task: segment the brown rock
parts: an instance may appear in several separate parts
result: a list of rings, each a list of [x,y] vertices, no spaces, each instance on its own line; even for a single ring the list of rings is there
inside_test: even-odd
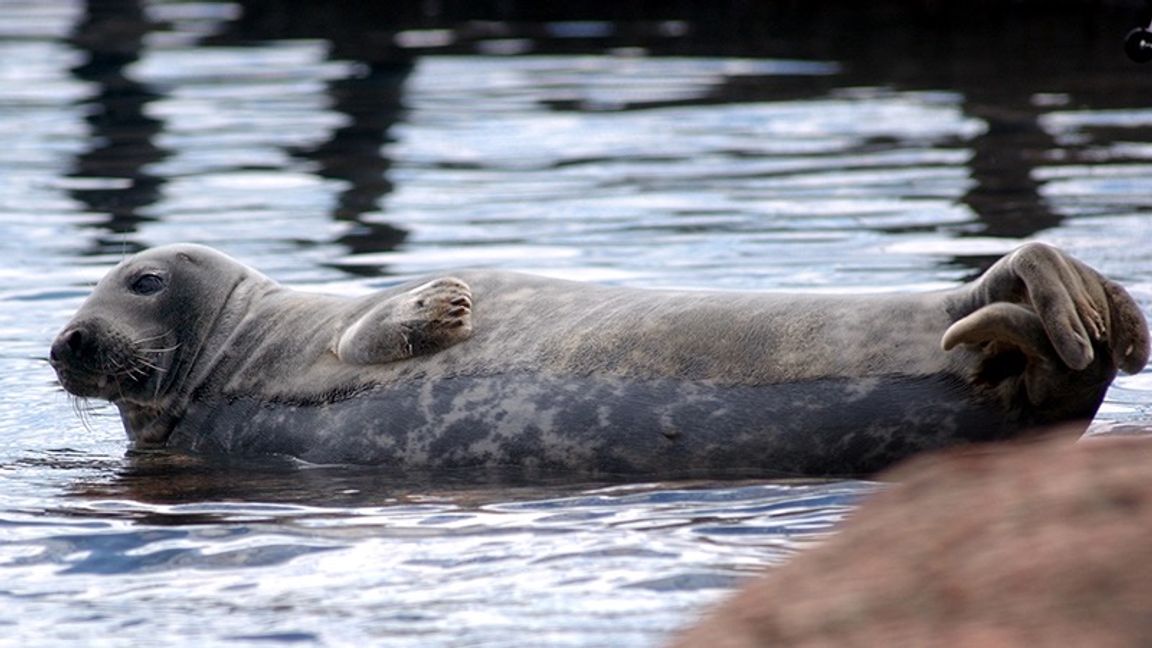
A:
[[[992,647],[1089,646],[1095,648],[1152,646],[1152,439],[1110,439],[1019,447],[991,446],[916,460],[886,476],[901,482],[868,499],[836,535],[745,587],[676,641],[676,648],[825,647]]]

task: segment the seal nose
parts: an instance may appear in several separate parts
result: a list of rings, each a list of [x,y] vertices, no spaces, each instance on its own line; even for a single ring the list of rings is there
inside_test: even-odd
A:
[[[55,364],[66,363],[77,360],[82,357],[90,346],[92,337],[91,333],[82,326],[76,326],[62,332],[53,343],[50,352],[50,361]]]

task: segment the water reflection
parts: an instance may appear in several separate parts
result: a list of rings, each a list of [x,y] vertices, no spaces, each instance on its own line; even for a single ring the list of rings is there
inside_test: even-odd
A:
[[[81,102],[87,109],[84,118],[90,129],[90,147],[76,158],[68,177],[74,178],[69,194],[93,212],[106,215],[97,225],[108,233],[96,238],[92,254],[123,251],[129,247],[129,236],[152,217],[140,214],[142,209],[159,201],[165,178],[148,172],[147,166],[169,156],[171,152],[155,144],[155,139],[164,127],[163,121],[147,115],[146,106],[162,96],[158,90],[133,79],[127,68],[143,56],[146,36],[153,28],[140,2],[135,0],[87,0],[80,20],[73,30],[70,42],[86,56],[84,62],[71,70],[75,78],[93,85],[96,92]]]
[[[323,507],[371,506],[385,503],[447,501],[467,508],[513,500],[550,499],[598,489],[646,490],[659,488],[661,484],[640,484],[626,477],[575,478],[570,474],[549,475],[517,468],[494,468],[401,472],[380,466],[318,465],[305,463],[289,457],[237,457],[194,455],[164,451],[130,452],[115,466],[101,460],[95,476],[78,478],[72,483],[69,494],[87,499],[127,500],[155,504],[180,504],[211,501],[253,501]],[[730,489],[764,482],[763,473],[734,474],[704,479],[683,478],[674,482],[678,488],[712,488]],[[57,452],[45,458],[20,462],[27,467],[80,471],[93,467],[92,458],[66,455]],[[777,485],[832,484],[828,480],[787,478],[776,480]]]
[[[154,528],[243,524],[244,528],[265,525],[268,533],[300,531],[301,537],[317,537],[317,529],[364,529],[370,536],[393,535],[400,537],[521,532],[545,535],[550,532],[585,533],[594,527],[699,534],[723,544],[793,548],[792,536],[815,536],[828,532],[861,497],[879,488],[875,483],[811,479],[632,483],[512,480],[504,473],[485,483],[474,474],[394,475],[378,468],[307,466],[287,459],[237,460],[150,453],[129,456],[120,469],[73,479],[66,498],[57,501],[48,513],[81,524],[86,520],[114,520]]]
[[[348,118],[348,125],[335,129],[329,139],[318,146],[292,151],[295,156],[317,162],[320,176],[344,181],[348,187],[341,191],[331,214],[335,220],[349,223],[353,226],[334,240],[354,254],[381,252],[396,249],[407,237],[407,231],[386,222],[365,220],[364,216],[380,211],[382,198],[392,191],[393,185],[387,174],[393,163],[383,155],[384,146],[393,140],[390,131],[402,114],[402,92],[405,80],[412,71],[412,61],[404,56],[396,60],[373,62],[362,61],[354,68],[353,76],[328,82],[327,91],[332,100],[331,108]],[[361,274],[377,274],[371,266],[341,266],[344,270]]]
[[[301,38],[325,40],[330,61],[352,61],[347,76],[326,82],[325,91],[330,99],[329,108],[345,118],[345,124],[334,129],[327,140],[315,146],[292,148],[292,156],[315,162],[319,176],[342,181],[346,186],[337,197],[330,217],[350,226],[333,241],[346,247],[353,254],[381,252],[395,249],[407,239],[408,231],[387,222],[364,218],[380,211],[382,199],[394,189],[389,174],[393,161],[384,155],[384,146],[394,141],[390,130],[405,116],[404,99],[405,82],[414,70],[415,54],[394,44],[391,28],[403,18],[404,6],[375,3],[308,3],[292,6],[258,1],[245,3],[243,11],[216,34],[201,41],[205,46],[238,44]],[[364,275],[379,274],[373,266],[337,266],[348,272]]]
[[[310,465],[285,457],[234,458],[219,456],[203,456],[157,451],[128,453],[118,470],[104,472],[93,479],[81,479],[72,485],[71,494],[84,498],[121,499],[154,504],[180,504],[211,501],[253,501],[322,507],[337,506],[368,506],[419,500],[423,502],[449,499],[456,503],[474,506],[510,498],[512,493],[524,495],[547,493],[553,495],[604,485],[599,482],[550,481],[541,479],[526,479],[512,472],[478,471],[397,474],[381,467],[331,466]]]
[[[969,210],[974,221],[959,227],[945,219],[915,225],[915,229],[964,236],[1022,239],[1060,225],[1066,217],[1045,198],[1036,169],[1053,163],[1053,151],[1076,152],[1075,143],[1061,141],[1044,126],[1044,115],[1063,104],[1107,100],[1087,70],[1114,69],[1123,57],[1102,58],[1098,34],[1112,33],[1102,11],[1082,14],[1067,8],[1053,8],[1044,16],[1018,8],[994,8],[978,19],[961,10],[911,3],[898,13],[861,3],[829,2],[817,6],[771,3],[752,9],[726,5],[704,11],[688,2],[645,13],[596,2],[561,8],[512,2],[489,7],[465,3],[401,4],[283,0],[241,0],[238,11],[194,42],[199,48],[248,46],[297,39],[322,39],[330,61],[350,62],[341,76],[322,80],[329,110],[344,119],[319,142],[284,147],[294,159],[311,162],[313,175],[340,182],[328,214],[340,226],[326,239],[293,239],[300,244],[336,243],[355,255],[392,251],[409,239],[409,225],[399,223],[385,200],[395,189],[395,129],[409,118],[410,81],[418,59],[441,54],[585,54],[654,57],[782,57],[839,62],[833,73],[719,73],[708,88],[683,94],[653,87],[630,87],[627,75],[589,97],[539,89],[534,108],[575,115],[715,105],[807,103],[824,100],[853,88],[956,93],[962,114],[986,125],[980,132],[952,141],[935,141],[931,147],[967,151],[968,187],[948,197]],[[71,39],[89,60],[74,69],[75,78],[96,84],[89,115],[93,145],[76,159],[72,195],[106,218],[98,224],[112,236],[99,240],[98,248],[116,245],[151,218],[144,208],[159,201],[166,176],[147,171],[172,153],[155,143],[166,123],[147,114],[147,104],[161,97],[159,89],[133,80],[126,67],[143,57],[144,37],[156,29],[138,0],[89,0]],[[844,156],[918,146],[917,142],[879,138]],[[379,274],[379,264],[336,262],[344,272]],[[979,270],[986,257],[957,256],[951,263]],[[569,157],[557,152],[554,168],[597,161]],[[910,185],[901,197],[915,199],[920,189]],[[1033,80],[1052,79],[1051,93]],[[1028,54],[1021,54],[1021,34],[1027,34]],[[786,155],[758,152],[758,157],[786,159]]]
[[[832,3],[822,11],[811,12],[806,33],[813,37],[817,54],[845,63],[844,75],[836,81],[844,86],[886,84],[909,91],[946,91],[958,93],[963,114],[986,124],[982,131],[953,146],[971,151],[967,164],[970,187],[957,201],[969,208],[977,222],[956,232],[963,236],[1025,238],[1059,225],[1062,219],[1040,194],[1034,171],[1039,165],[1050,163],[1050,152],[1059,146],[1039,122],[1042,115],[1052,108],[1033,101],[1038,80],[1061,83],[1081,78],[1085,60],[1093,58],[1102,67],[1115,67],[1120,61],[1099,60],[1096,34],[1103,30],[1098,17],[1073,7],[1045,8],[1052,15],[1041,15],[1035,8],[988,6],[977,12],[967,6],[908,3],[898,11],[849,3]],[[956,264],[982,267],[986,258],[961,256],[951,260]]]

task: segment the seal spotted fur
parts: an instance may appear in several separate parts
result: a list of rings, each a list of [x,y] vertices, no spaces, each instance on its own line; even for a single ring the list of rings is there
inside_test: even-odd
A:
[[[952,290],[906,295],[792,295],[659,291],[595,285],[497,271],[472,271],[420,281],[357,299],[291,291],[209,247],[186,245],[160,247],[128,258],[106,276],[53,344],[51,358],[64,389],[78,396],[108,399],[119,408],[131,442],[140,447],[163,446],[201,452],[287,454],[311,461],[381,464],[403,469],[511,466],[529,470],[657,476],[727,473],[849,475],[873,472],[916,452],[963,443],[1015,437],[1038,426],[1091,419],[1117,371],[1138,372],[1148,359],[1148,334],[1143,315],[1124,289],[1057,249],[1034,242],[1002,259],[977,281]]]

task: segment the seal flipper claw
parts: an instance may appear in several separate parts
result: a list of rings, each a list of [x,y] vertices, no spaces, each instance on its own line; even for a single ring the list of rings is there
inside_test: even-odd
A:
[[[344,329],[336,341],[334,351],[342,362],[361,365],[386,363],[440,351],[466,339],[471,335],[471,292],[469,286],[459,279],[448,277],[429,282],[398,296],[386,300],[375,306]]]
[[[1093,304],[1092,296],[1082,274],[1071,264],[1075,261],[1057,249],[1042,243],[1030,243],[1019,248],[1007,258],[1008,270],[1022,282],[1027,299],[1039,317],[1056,352],[1069,368],[1078,371],[1085,369],[1093,362],[1095,354],[1090,339],[1089,324],[1100,316]]]
[[[1107,296],[1109,307],[1111,346],[1113,359],[1116,365],[1125,373],[1134,374],[1142,370],[1149,360],[1150,346],[1148,325],[1140,308],[1122,286],[1110,280],[1104,280],[1103,289]]]

